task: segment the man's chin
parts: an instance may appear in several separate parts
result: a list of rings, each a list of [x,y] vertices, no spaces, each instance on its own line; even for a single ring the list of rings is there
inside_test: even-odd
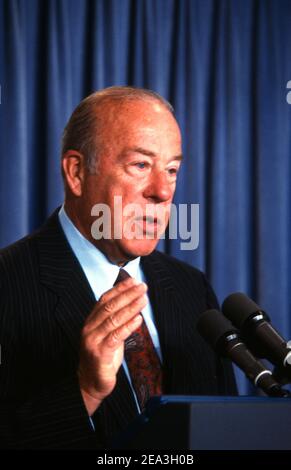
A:
[[[159,240],[158,239],[148,240],[140,240],[134,239],[132,240],[118,240],[117,246],[115,246],[118,250],[119,254],[123,257],[124,262],[132,260],[141,256],[148,256],[153,252],[157,245]]]
[[[116,264],[121,265],[138,257],[145,256],[149,255],[156,247],[159,240],[157,239],[145,239],[141,240],[135,239],[129,240],[126,239],[122,240],[104,240],[93,243],[112,263]]]
[[[121,251],[129,257],[127,258],[133,259],[142,256],[146,256],[152,253],[155,249],[157,245],[159,240],[157,239],[153,239],[149,240],[149,239],[144,240],[132,239],[134,240],[129,240],[123,241],[120,245]]]

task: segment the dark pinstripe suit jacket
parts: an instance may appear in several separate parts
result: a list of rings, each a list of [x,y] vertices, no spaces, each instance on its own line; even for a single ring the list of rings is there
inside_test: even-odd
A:
[[[113,392],[103,403],[94,417],[96,432],[92,431],[80,393],[76,376],[80,335],[83,323],[95,303],[94,295],[76,258],[66,240],[55,213],[40,230],[0,252],[0,338],[2,358],[0,369],[1,418],[0,423],[1,447],[38,448],[91,448],[104,446],[112,436],[124,429],[137,416],[134,402],[123,368],[119,371],[117,384]],[[197,332],[195,326],[198,315],[208,308],[217,306],[215,296],[201,272],[162,253],[155,252],[141,261],[148,284],[162,351],[165,380],[165,394],[231,394],[236,392],[231,368],[228,363],[217,358]]]

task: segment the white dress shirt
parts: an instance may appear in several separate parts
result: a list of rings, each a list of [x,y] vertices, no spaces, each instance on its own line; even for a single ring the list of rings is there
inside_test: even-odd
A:
[[[62,206],[59,212],[59,220],[66,237],[83,270],[97,301],[98,301],[102,294],[111,289],[115,282],[119,272],[120,267],[110,262],[107,257],[80,233],[68,216],[65,211],[64,206]],[[160,345],[157,330],[154,321],[153,313],[148,297],[148,302],[142,311],[142,314],[147,326],[157,353],[162,362]],[[139,282],[146,282],[140,263],[140,257],[128,262],[123,268],[128,274]],[[123,366],[128,379],[135,398],[138,410],[140,411],[136,395],[133,389],[130,376],[125,360],[123,360]]]

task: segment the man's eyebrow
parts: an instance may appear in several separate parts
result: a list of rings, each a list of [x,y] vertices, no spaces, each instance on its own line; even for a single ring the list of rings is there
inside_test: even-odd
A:
[[[149,150],[145,149],[141,147],[131,147],[127,149],[126,149],[125,153],[131,153],[129,152],[139,153],[153,158],[157,157],[157,155],[156,153]],[[182,154],[178,154],[180,155],[174,156],[169,160],[176,160],[180,161],[183,159],[183,155]]]

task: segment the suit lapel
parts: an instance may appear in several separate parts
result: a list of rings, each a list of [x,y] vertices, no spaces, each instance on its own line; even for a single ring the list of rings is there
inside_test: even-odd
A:
[[[74,255],[65,237],[58,220],[57,210],[39,232],[38,243],[40,266],[40,276],[41,282],[58,296],[58,301],[56,306],[55,315],[60,325],[70,340],[71,344],[75,350],[79,350],[79,344],[80,332],[87,316],[92,309],[96,301],[92,290],[77,259]]]
[[[158,330],[163,360],[164,382],[164,393],[174,393],[177,386],[177,377],[180,373],[179,368],[179,357],[183,348],[183,342],[185,327],[183,313],[180,306],[177,301],[175,286],[172,277],[158,258],[154,252],[152,255],[142,259],[142,265],[143,269],[149,289],[149,296],[155,319],[156,325]]]
[[[79,351],[80,333],[86,318],[93,308],[96,302],[94,294],[79,263],[66,239],[58,220],[58,209],[39,232],[38,243],[40,266],[40,277],[43,284],[57,295],[58,299],[55,311],[55,315],[61,327],[70,340],[72,346],[77,357]],[[120,367],[117,384],[113,392],[104,402],[101,412],[108,435],[112,435],[116,423],[118,428],[125,425],[136,416],[137,411],[124,369]],[[107,413],[108,407],[114,412],[114,418],[111,419],[112,415]]]

